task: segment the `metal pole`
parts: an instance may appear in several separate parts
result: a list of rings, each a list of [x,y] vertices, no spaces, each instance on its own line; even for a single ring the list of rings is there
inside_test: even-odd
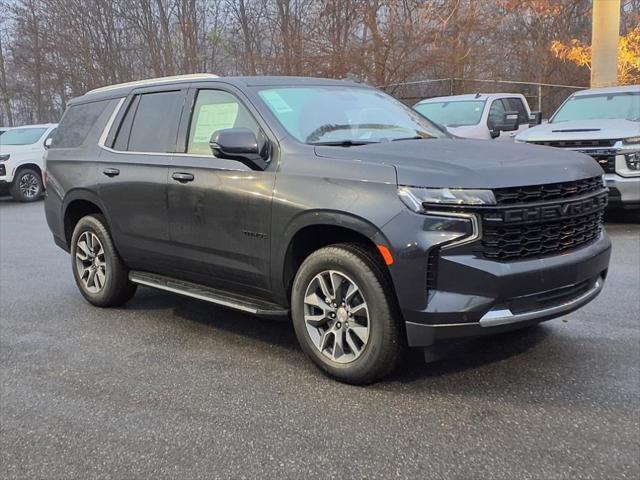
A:
[[[592,31],[591,87],[595,87],[612,86],[617,85],[617,73],[618,45],[620,26],[620,0],[593,0]]]
[[[542,85],[540,84],[539,83],[537,87],[538,93],[537,97],[538,99],[538,104],[537,109],[540,113],[542,110]]]

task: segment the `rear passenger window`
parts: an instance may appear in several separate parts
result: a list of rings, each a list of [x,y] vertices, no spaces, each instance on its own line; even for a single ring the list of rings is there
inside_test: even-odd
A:
[[[134,101],[124,119],[114,146],[117,149],[142,152],[170,152],[174,151],[179,120],[182,104],[183,92],[179,91],[164,92],[141,94],[137,100],[137,109]],[[131,124],[130,133],[127,125]],[[126,135],[129,141],[124,140]]]
[[[72,148],[79,147],[85,140],[94,125],[111,100],[105,100],[86,104],[74,105],[68,108],[52,138],[52,143],[51,148]]]
[[[190,126],[187,153],[202,155],[213,155],[209,145],[210,140],[213,133],[223,129],[243,127],[252,130],[258,138],[260,134],[259,126],[249,112],[235,96],[224,91],[212,90],[200,90],[197,95]]]
[[[518,98],[509,98],[505,100],[508,102],[508,106],[509,110],[518,112],[519,122],[521,124],[528,124],[530,120],[522,99]]]

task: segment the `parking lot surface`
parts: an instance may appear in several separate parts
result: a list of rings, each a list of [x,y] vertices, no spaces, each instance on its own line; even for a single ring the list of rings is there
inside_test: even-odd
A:
[[[73,281],[68,255],[54,245],[45,222],[42,203],[18,204],[2,199],[0,205],[0,478],[155,478],[492,478],[509,479],[640,478],[640,224],[612,223],[606,226],[615,246],[609,276],[603,294],[582,310],[533,328],[489,338],[471,339],[448,345],[438,360],[425,364],[420,353],[413,354],[401,371],[386,380],[367,387],[346,386],[324,377],[302,356],[289,323],[254,318],[218,308],[202,302],[143,288],[124,309],[97,309],[84,302]]]

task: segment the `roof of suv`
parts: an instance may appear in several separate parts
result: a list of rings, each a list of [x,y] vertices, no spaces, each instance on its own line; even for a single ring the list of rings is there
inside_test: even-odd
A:
[[[220,77],[213,74],[201,73],[193,74],[154,78],[100,87],[89,91],[82,96],[74,99],[73,103],[98,97],[106,98],[124,96],[134,89],[147,86],[157,86],[188,83],[199,81],[210,81],[230,84],[242,87],[267,86],[325,85],[337,85],[368,86],[349,80],[341,80],[321,78],[286,76],[252,76]]]
[[[603,94],[617,93],[634,92],[640,92],[640,85],[629,85],[625,86],[618,86],[597,88],[582,90],[576,92],[572,95],[574,96],[592,95]]]
[[[1,127],[1,128],[5,129],[9,129],[30,128],[47,128],[54,127],[58,125],[57,123],[47,123],[45,124],[35,124],[25,125],[10,127]]]

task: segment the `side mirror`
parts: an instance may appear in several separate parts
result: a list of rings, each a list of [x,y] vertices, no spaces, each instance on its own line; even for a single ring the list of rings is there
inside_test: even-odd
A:
[[[491,126],[491,137],[496,138],[499,136],[501,131],[513,131],[518,130],[519,126],[519,117],[517,111],[508,111],[504,113],[501,123],[497,123]]]
[[[254,132],[247,128],[229,128],[214,132],[210,140],[209,144],[214,156],[225,159],[235,160],[240,162],[255,170],[264,170],[268,165],[266,150],[267,150],[267,145],[265,141],[261,146]]]
[[[48,137],[45,141],[44,143],[44,147],[45,149],[49,149],[51,147],[53,140],[53,138],[52,137]]]
[[[542,112],[540,111],[531,111],[529,119],[530,117],[529,126],[531,127],[542,124]]]

